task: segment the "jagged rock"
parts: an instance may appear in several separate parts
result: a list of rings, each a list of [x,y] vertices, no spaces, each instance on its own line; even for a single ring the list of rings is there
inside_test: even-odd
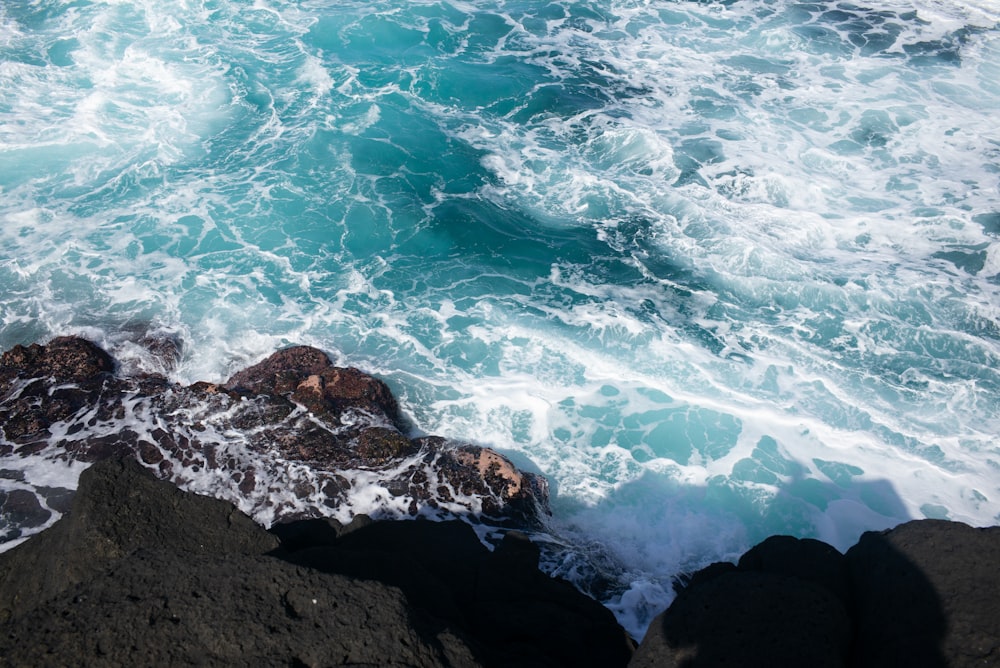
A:
[[[296,346],[276,352],[265,360],[234,375],[224,386],[227,390],[288,397],[307,408],[317,417],[338,426],[342,423],[342,415],[349,411],[362,411],[397,428],[401,427],[397,402],[384,383],[354,368],[334,367],[327,355],[318,349],[306,346]]]
[[[157,372],[167,372],[175,369],[181,360],[183,348],[182,340],[176,333],[159,331],[151,331],[143,334],[136,342],[139,347],[147,352]]]
[[[8,374],[23,375],[25,370],[30,370],[30,377],[51,377],[60,382],[86,383],[101,379],[102,374],[111,374],[115,367],[114,361],[103,349],[89,341],[76,337],[57,337],[44,346],[33,344],[27,347],[19,345],[4,353],[0,359],[0,377],[7,381]]]
[[[653,621],[630,666],[682,666],[686,667],[812,665],[872,667],[897,666],[938,668],[995,665],[1000,663],[1000,526],[978,530],[957,522],[922,520],[907,523],[887,532],[868,532],[844,555],[820,541],[773,536],[746,553],[737,564],[715,564],[693,575],[670,607]]]
[[[295,390],[299,383],[308,376],[320,374],[332,366],[328,356],[323,352],[310,346],[296,346],[276,352],[264,360],[233,375],[225,385],[230,389],[243,388],[254,394],[288,394]]]
[[[625,666],[633,648],[609,611],[560,580],[548,578],[537,569],[538,551],[522,534],[511,534],[491,553],[467,524],[457,521],[374,522],[361,516],[346,527],[329,518],[277,525],[269,534],[227,503],[183,492],[129,460],[111,459],[94,465],[84,473],[71,511],[48,530],[0,556],[0,656],[11,665],[213,665],[602,666]]]
[[[73,337],[58,337],[45,346],[34,344],[26,347],[19,345],[0,355],[0,427],[8,440],[44,439],[53,423],[66,420],[86,406],[97,402],[115,367],[114,362],[106,352],[91,342]],[[0,446],[0,455],[6,449]]]
[[[214,485],[220,496],[259,510],[270,519],[321,515],[350,501],[355,477],[384,488],[387,506],[412,514],[460,512],[482,514],[497,522],[534,524],[547,505],[547,486],[541,477],[520,471],[501,454],[477,446],[454,444],[438,437],[408,438],[395,398],[383,382],[356,369],[335,367],[324,352],[304,345],[285,349],[236,374],[222,385],[202,382],[184,387],[149,372],[117,378],[114,359],[91,342],[66,336],[43,346],[17,346],[0,357],[0,454],[31,455],[48,448],[62,456],[90,462],[130,453],[163,477],[184,484],[210,470],[230,479],[228,485]],[[271,499],[292,492],[296,501],[275,507]],[[180,347],[172,338],[168,348]]]

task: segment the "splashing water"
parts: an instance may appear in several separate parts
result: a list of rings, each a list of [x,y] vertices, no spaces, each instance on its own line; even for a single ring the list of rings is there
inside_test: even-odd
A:
[[[127,363],[142,364],[129,341],[148,328],[175,332],[186,344],[174,381],[219,380],[287,343],[310,343],[387,380],[418,430],[493,446],[552,481],[551,542],[565,547],[546,567],[581,582],[598,574],[612,582],[604,599],[636,636],[669,601],[671,576],[734,555],[773,532],[817,537],[845,549],[863,532],[920,517],[944,517],[980,525],[1000,521],[1000,245],[1000,14],[993,3],[920,0],[916,3],[674,2],[375,2],[184,0],[13,0],[0,13],[0,348],[75,332],[101,342]],[[2,490],[74,481],[80,466],[13,458],[0,461]]]

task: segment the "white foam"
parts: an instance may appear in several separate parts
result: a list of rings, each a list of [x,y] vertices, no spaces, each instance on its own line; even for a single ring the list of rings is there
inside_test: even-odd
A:
[[[802,30],[801,7],[757,3],[603,4],[583,18],[569,5],[535,17],[532,8],[484,4],[421,5],[420,15],[390,4],[344,10],[338,21],[359,31],[371,9],[427,37],[433,17],[448,35],[417,63],[410,52],[372,65],[361,52],[349,63],[308,43],[308,32],[324,11],[315,7],[260,0],[251,7],[222,2],[214,10],[180,3],[104,3],[65,14],[45,37],[21,30],[0,10],[0,48],[35,49],[35,40],[75,35],[71,66],[43,68],[9,60],[0,64],[0,82],[13,104],[0,114],[1,321],[3,346],[76,330],[121,345],[113,330],[122,321],[142,321],[177,332],[187,345],[174,379],[219,381],[286,344],[311,343],[387,378],[418,430],[498,447],[550,477],[555,494],[551,533],[588,561],[608,565],[621,585],[611,606],[636,635],[669,597],[671,576],[737,554],[771,530],[820,537],[843,549],[863,531],[938,512],[974,524],[996,523],[999,337],[998,244],[973,216],[1000,211],[996,164],[1000,14],[989,1],[878,3],[891,27],[859,8],[873,35],[893,37],[869,53],[851,42],[851,27],[812,16],[823,37]],[[552,261],[508,270],[460,234],[445,251],[451,221],[437,216],[455,202],[514,214],[524,236],[553,234]],[[516,60],[538,82],[519,98],[491,105],[433,96],[453,65],[489,70],[504,58]],[[469,175],[418,187],[424,167],[395,141],[393,123],[409,116],[453,142],[446,149],[481,157]],[[356,474],[351,507],[373,513],[401,511],[369,475]],[[378,141],[404,163],[357,170],[354,139]],[[278,483],[242,507],[262,518],[294,502]],[[273,461],[275,481],[309,481],[310,471]],[[205,474],[187,484],[225,496],[228,483]],[[949,62],[918,59],[935,42],[955,52]],[[469,28],[491,12],[499,21],[491,36]],[[399,255],[414,248],[440,260],[434,267]],[[556,88],[568,96],[535,105],[531,97]],[[350,245],[367,231],[378,241]]]
[[[51,526],[63,516],[60,511],[50,506],[46,498],[48,494],[38,493],[39,488],[75,490],[78,485],[79,476],[88,465],[79,462],[39,457],[22,457],[14,455],[0,457],[0,469],[13,472],[16,477],[8,475],[0,479],[0,491],[7,492],[22,490],[33,494],[38,501],[40,507],[50,513],[49,519],[38,526],[22,529],[20,537],[0,543],[0,552],[13,548],[37,533]]]

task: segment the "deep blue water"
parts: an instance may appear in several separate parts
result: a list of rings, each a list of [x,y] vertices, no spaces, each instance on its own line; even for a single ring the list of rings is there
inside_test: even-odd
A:
[[[150,363],[133,342],[138,331],[171,331],[186,343],[175,381],[218,380],[289,343],[311,343],[388,381],[417,430],[493,446],[552,480],[551,537],[568,548],[551,572],[581,579],[601,568],[619,584],[608,604],[636,635],[669,600],[672,575],[739,553],[771,532],[818,537],[845,549],[863,532],[920,517],[945,517],[980,525],[1000,522],[1000,43],[1000,9],[992,2],[647,2],[334,2],[314,0],[6,0],[0,9],[0,348],[74,332],[95,338],[136,368]],[[28,472],[26,481],[0,480],[4,489],[79,474],[53,461],[3,461]]]

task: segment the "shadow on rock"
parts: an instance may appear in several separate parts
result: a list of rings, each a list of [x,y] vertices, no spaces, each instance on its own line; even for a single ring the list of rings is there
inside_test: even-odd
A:
[[[933,668],[996,665],[1000,658],[1000,528],[976,529],[960,523],[920,519],[884,532],[868,532],[844,555],[820,541],[783,536],[769,538],[746,553],[737,564],[717,563],[693,575],[671,606],[654,621],[630,665],[700,668],[720,666],[855,666],[868,668],[898,666]]]
[[[549,578],[537,570],[538,549],[518,534],[509,534],[493,552],[483,546],[470,526],[458,521],[371,522],[362,516],[346,528],[331,520],[307,520],[265,530],[227,502],[189,493],[158,479],[131,458],[102,460],[84,472],[69,512],[50,528],[0,556],[0,656],[4,665],[233,665],[580,666],[625,666],[633,647],[609,611],[563,582]]]
[[[492,552],[483,545],[469,524],[459,521],[372,522],[363,516],[345,527],[330,519],[307,520],[274,526],[271,531],[282,539],[282,547],[270,554],[311,569],[381,582],[399,588],[413,607],[430,626],[425,629],[435,635],[447,628],[466,641],[480,663],[496,666],[611,666],[627,664],[633,650],[632,643],[607,609],[575,589],[569,582],[543,574],[538,568],[539,549],[520,532],[508,532]]]

